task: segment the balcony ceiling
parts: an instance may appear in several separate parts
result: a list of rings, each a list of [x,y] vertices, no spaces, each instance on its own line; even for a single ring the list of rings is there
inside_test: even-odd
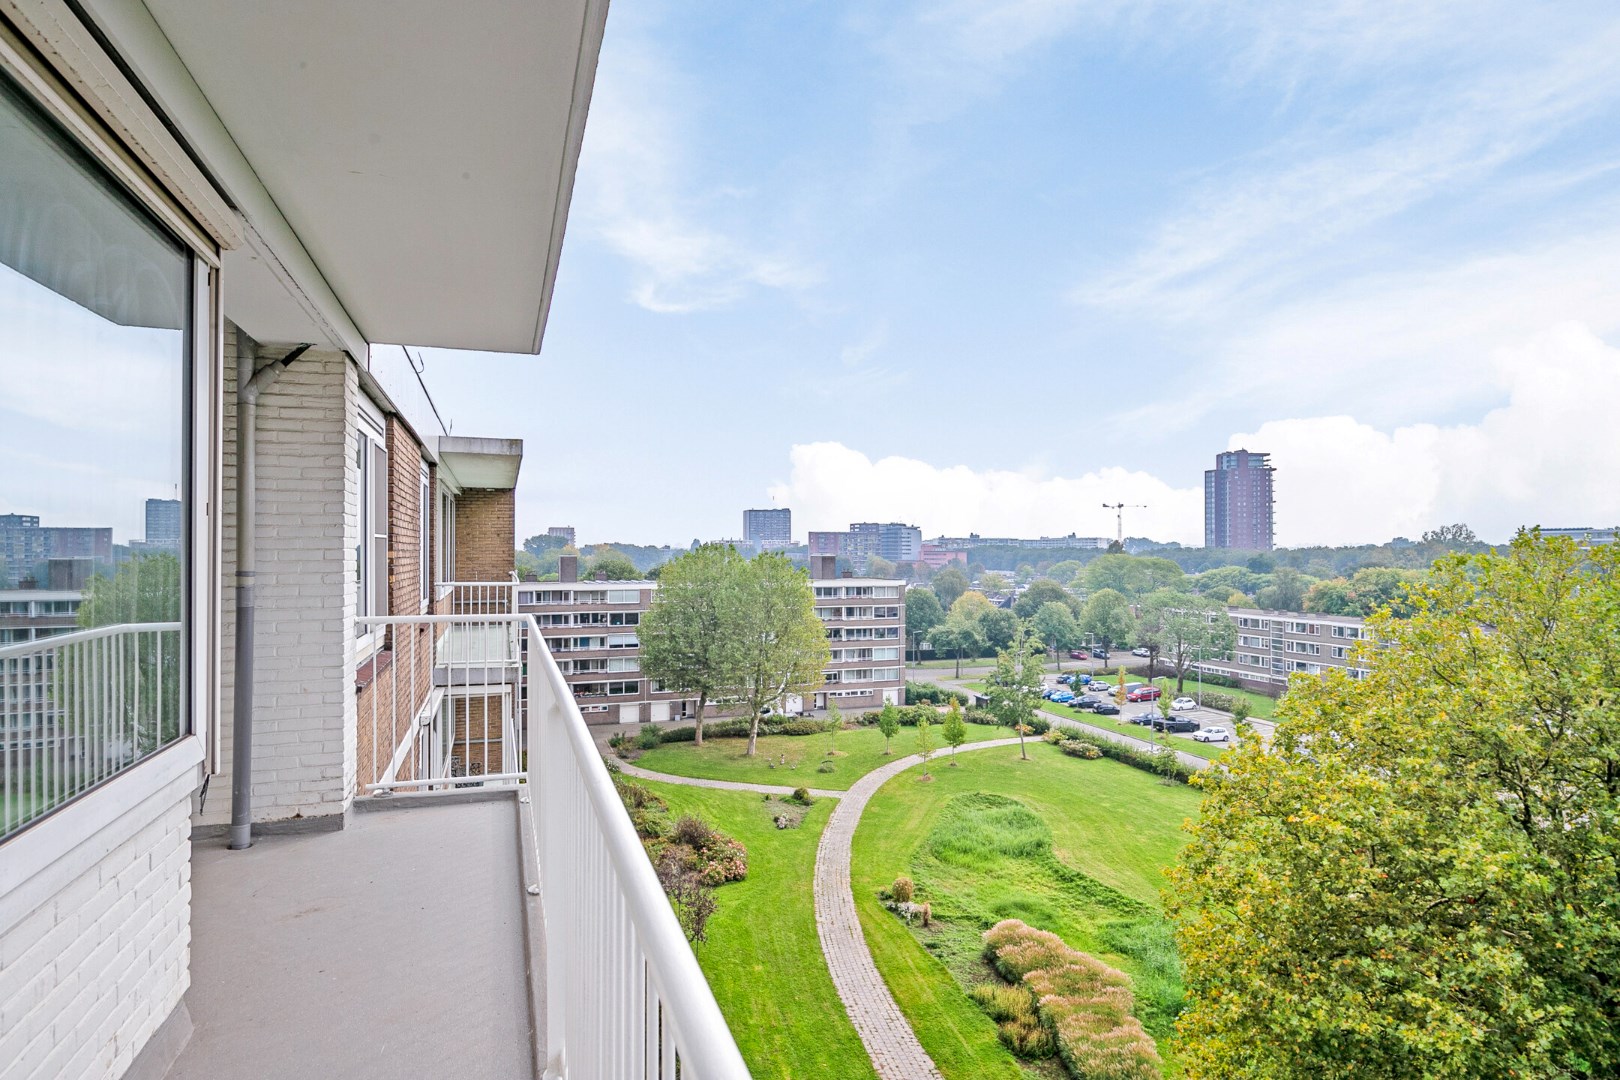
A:
[[[537,353],[549,303],[606,8],[599,0],[341,0],[284,0],[273,4],[223,0],[145,0],[153,17],[346,312],[367,341]],[[298,304],[258,293],[266,253],[244,249],[227,255],[227,269],[247,291],[228,312],[259,340],[300,340]]]

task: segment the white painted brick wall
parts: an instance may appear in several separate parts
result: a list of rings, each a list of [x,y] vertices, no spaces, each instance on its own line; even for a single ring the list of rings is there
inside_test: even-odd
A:
[[[255,821],[269,821],[343,813],[352,797],[355,781],[354,615],[356,604],[353,561],[358,535],[355,456],[358,370],[340,353],[311,350],[286,369],[260,398],[258,413],[258,570],[253,803]],[[235,618],[236,364],[239,351],[253,351],[254,342],[227,326],[223,474],[222,636],[220,750],[223,773],[213,778],[197,824],[228,823],[230,812]]]
[[[190,889],[189,800],[181,794],[135,834],[0,936],[0,1074],[8,1080],[81,1080],[121,1077],[156,1028],[170,1015],[189,985]]]

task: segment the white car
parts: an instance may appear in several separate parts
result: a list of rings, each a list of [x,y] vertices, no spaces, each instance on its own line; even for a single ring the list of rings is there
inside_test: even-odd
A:
[[[1195,741],[1208,743],[1218,741],[1224,742],[1229,740],[1230,734],[1228,730],[1222,727],[1207,727],[1194,732],[1192,736]]]
[[[1198,706],[1195,699],[1187,697],[1178,697],[1172,703],[1172,710],[1182,711],[1196,709]]]
[[[1138,657],[1148,657],[1151,655],[1151,651],[1144,647],[1137,647],[1132,650],[1132,655]]]

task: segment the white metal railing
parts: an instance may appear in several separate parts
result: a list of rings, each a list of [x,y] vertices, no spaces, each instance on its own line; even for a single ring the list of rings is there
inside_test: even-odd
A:
[[[644,1080],[696,1080],[744,1080],[747,1068],[618,796],[566,682],[540,639],[538,625],[529,617],[526,629],[530,643],[527,678],[529,787],[539,853],[540,892],[546,928],[546,1076],[634,1078]]]
[[[522,620],[514,615],[455,614],[365,617],[356,620],[366,634],[381,631],[386,645],[372,658],[358,704],[361,791],[374,795],[400,790],[439,790],[492,784],[515,785],[526,778],[521,764],[524,747]]]
[[[184,734],[181,710],[182,658],[180,622],[115,624],[0,648],[0,839],[8,835],[142,760]]]
[[[441,599],[447,596],[449,601],[449,614],[460,615],[513,615],[517,613],[517,583],[513,581],[453,581],[443,583],[441,587]]]
[[[362,788],[372,795],[485,785],[523,785],[524,811],[532,816],[541,913],[545,925],[546,1078],[662,1080],[686,1080],[744,1080],[747,1069],[601,759],[574,698],[531,615],[469,615],[381,616],[359,620],[368,630],[386,630],[390,655],[362,691],[359,722],[372,747],[361,752]]]

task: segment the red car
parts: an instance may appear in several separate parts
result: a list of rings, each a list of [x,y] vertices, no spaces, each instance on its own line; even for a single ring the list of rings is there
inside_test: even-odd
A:
[[[1072,650],[1069,654],[1070,658],[1075,659],[1083,659],[1087,657],[1087,653],[1082,650]]]
[[[1143,702],[1157,700],[1161,695],[1161,689],[1151,686],[1145,686],[1130,692],[1127,696],[1127,700],[1131,702]]]

